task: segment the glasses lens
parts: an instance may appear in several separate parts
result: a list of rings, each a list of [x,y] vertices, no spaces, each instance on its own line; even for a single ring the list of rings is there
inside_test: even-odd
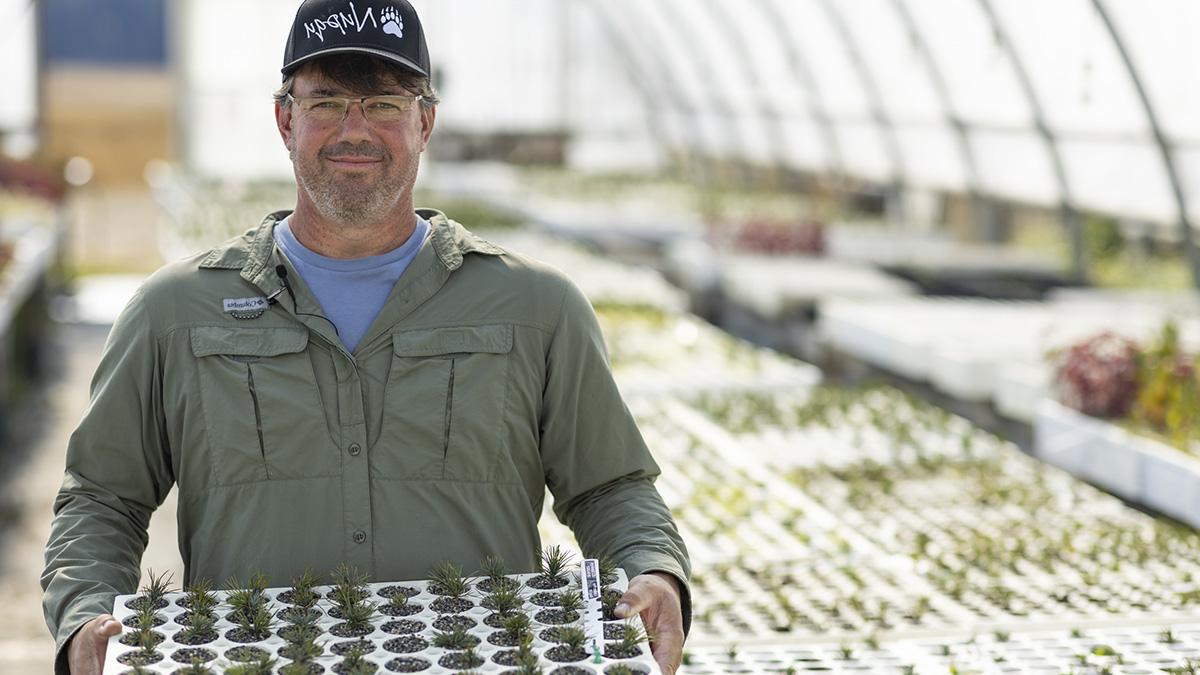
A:
[[[339,121],[344,118],[347,107],[347,100],[338,98],[315,97],[298,100],[303,111],[307,115],[318,121]]]
[[[413,97],[397,96],[379,96],[367,98],[363,102],[364,113],[371,119],[378,122],[392,122],[401,119],[402,115],[411,109],[413,102]]]

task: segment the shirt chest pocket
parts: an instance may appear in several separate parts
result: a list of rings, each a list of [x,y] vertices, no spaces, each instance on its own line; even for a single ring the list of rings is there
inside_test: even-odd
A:
[[[512,325],[487,325],[400,332],[393,335],[393,359],[386,388],[381,435],[371,455],[373,472],[384,477],[482,481],[492,480],[502,451],[505,407],[508,391],[513,332]]]
[[[317,383],[308,351],[308,335],[304,329],[261,328],[196,327],[190,333],[192,351],[197,360],[205,424],[216,485],[228,485],[267,480],[304,478],[338,473],[336,449],[330,439]]]

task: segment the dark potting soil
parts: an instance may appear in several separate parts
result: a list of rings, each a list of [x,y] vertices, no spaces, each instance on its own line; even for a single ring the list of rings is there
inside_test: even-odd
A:
[[[562,641],[559,635],[559,627],[551,627],[542,631],[539,635],[541,639],[547,642],[558,643]]]
[[[498,590],[515,590],[520,586],[520,582],[515,579],[508,577],[502,577],[494,580],[490,578],[484,579],[476,584],[479,590],[485,593],[492,593]]]
[[[399,607],[389,604],[384,604],[379,607],[377,611],[382,614],[394,617],[410,616],[421,612],[425,607],[421,603],[410,602],[405,605]]]
[[[607,586],[616,583],[619,579],[619,575],[614,572],[602,575],[601,580],[602,585]]]
[[[334,653],[340,656],[346,656],[353,648],[358,647],[363,655],[370,654],[376,650],[376,646],[373,642],[362,639],[357,640],[348,640],[335,643],[331,648]]]
[[[321,628],[315,626],[306,628],[302,628],[295,626],[286,626],[277,631],[277,634],[286,641],[290,643],[297,643],[302,641],[308,637],[316,638],[321,636]]]
[[[605,658],[614,659],[621,659],[636,658],[642,654],[641,648],[637,646],[623,650],[612,644],[605,645],[604,654]]]
[[[338,663],[332,666],[332,670],[340,675],[350,672],[350,667],[345,665],[342,663]],[[377,671],[379,667],[375,664],[370,662],[363,662],[363,670],[357,670],[354,672],[369,672],[373,673]]]
[[[330,633],[339,637],[343,637],[352,638],[365,636],[374,632],[374,626],[369,623],[356,629],[351,627],[348,623],[343,622],[334,625],[329,630]]]
[[[124,632],[119,639],[120,643],[128,646],[141,646],[138,642],[138,634],[135,632]],[[162,642],[165,638],[163,634],[156,631],[152,631],[153,638],[152,641],[152,646],[156,646]]]
[[[370,596],[371,592],[365,588],[356,589],[356,594],[359,599],[364,599]],[[331,600],[337,599],[338,590],[335,588],[325,593],[325,597]]]
[[[438,664],[445,668],[460,669],[470,669],[477,668],[485,663],[484,659],[476,654],[473,658],[464,652],[452,652],[444,655],[438,660]]]
[[[543,624],[556,625],[561,625],[573,623],[579,619],[578,612],[559,609],[548,609],[538,612],[535,616],[535,620]]]
[[[522,640],[518,637],[514,636],[505,631],[497,631],[490,634],[487,639],[489,643],[497,646],[506,647],[515,647],[519,645]]]
[[[232,661],[240,663],[258,661],[264,657],[269,656],[269,652],[259,647],[245,645],[241,645],[227,650],[224,654],[225,658]]]
[[[393,672],[418,672],[426,670],[430,668],[431,664],[427,661],[423,659],[414,657],[400,657],[389,661],[385,665],[386,669]]]
[[[182,626],[186,626],[191,625],[192,617],[196,615],[194,612],[188,611],[182,613],[174,618],[175,623]],[[206,611],[202,615],[215,619],[218,617],[211,611]]]
[[[414,634],[425,630],[426,626],[423,622],[417,620],[404,619],[384,623],[380,629],[387,633],[400,635],[407,634]]]
[[[617,667],[623,667],[627,669],[631,672],[637,675],[648,675],[649,669],[642,665],[634,663],[625,663],[623,664],[616,664],[607,668],[605,671],[606,674],[613,673]]]
[[[467,611],[475,607],[474,602],[466,598],[439,597],[430,603],[430,608],[439,613],[446,614],[455,614]]]
[[[560,644],[545,651],[545,657],[553,661],[561,663],[582,661],[588,657],[587,651],[581,648],[577,649],[571,649],[566,646]]]
[[[176,650],[172,655],[172,659],[178,663],[191,664],[198,660],[206,663],[217,659],[217,653],[211,649],[189,647]]]
[[[496,610],[497,606],[492,596],[484,596],[484,599],[480,602],[480,606],[492,610]]]
[[[517,650],[513,649],[514,650],[504,650],[496,652],[492,657],[492,661],[501,665],[514,666],[519,665],[518,661]]]
[[[194,633],[189,635],[182,631],[177,632],[173,637],[174,641],[178,643],[192,646],[206,644],[214,641],[218,639],[219,635],[215,629],[205,633]]]
[[[409,654],[424,651],[430,644],[424,639],[415,635],[406,635],[401,637],[391,639],[383,643],[383,648],[389,652],[401,654]]]
[[[490,627],[500,629],[504,628],[504,622],[517,614],[513,613],[503,614],[493,612],[484,618],[484,623]]]
[[[532,595],[529,599],[532,603],[542,607],[559,607],[561,603],[560,593],[544,591]]]
[[[121,622],[128,627],[137,627],[138,621],[137,615],[129,615]],[[167,621],[166,617],[160,614],[156,614],[154,618],[153,624],[154,628],[163,625]]]
[[[543,574],[530,578],[526,585],[541,590],[550,590],[560,588],[568,585],[569,581],[563,576],[553,577]]]
[[[433,622],[433,627],[439,630],[446,631],[452,631],[459,628],[468,630],[476,626],[477,622],[473,619],[469,617],[460,615],[443,615]]]
[[[621,623],[605,623],[603,627],[604,629],[604,638],[607,640],[619,640],[625,637],[625,626]]]
[[[399,585],[392,585],[381,588],[377,592],[378,595],[385,598],[390,598],[398,593],[402,593],[410,598],[420,594],[420,590],[414,587]]]
[[[322,611],[318,608],[314,607],[306,609],[302,609],[297,607],[289,607],[278,612],[277,616],[281,621],[290,622],[301,618],[307,615],[315,619],[319,619],[322,615]]]
[[[270,632],[256,633],[239,626],[228,631],[224,634],[227,640],[243,644],[256,642],[267,639],[270,635]]]
[[[552,671],[551,670],[551,675],[591,675],[592,671],[575,666],[561,666]]]
[[[138,611],[150,606],[150,599],[143,596],[139,596],[125,601],[125,607]],[[159,598],[152,604],[155,610],[161,609],[167,607],[170,603],[164,598]]]
[[[156,651],[146,652],[142,650],[124,653],[117,657],[117,660],[124,665],[135,666],[144,666],[159,662],[164,658],[160,652]]]
[[[440,596],[445,596],[449,595],[441,585],[437,583],[431,583],[427,588],[429,593]],[[465,586],[465,590],[470,591],[472,586],[468,583]]]

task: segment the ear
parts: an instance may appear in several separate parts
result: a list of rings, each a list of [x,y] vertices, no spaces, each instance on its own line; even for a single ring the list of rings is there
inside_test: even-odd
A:
[[[421,110],[422,132],[422,151],[426,148],[434,128],[436,119],[437,106],[425,108],[423,105]]]
[[[292,142],[293,134],[292,130],[293,114],[293,106],[282,106],[279,102],[275,102],[275,116],[278,130],[286,148],[290,151],[293,147]]]

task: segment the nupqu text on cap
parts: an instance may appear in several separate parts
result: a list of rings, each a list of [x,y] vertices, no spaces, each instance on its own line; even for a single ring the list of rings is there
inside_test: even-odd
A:
[[[362,53],[374,55],[394,62],[426,78],[431,77],[429,54],[422,26],[415,10],[407,0],[305,0],[298,9],[285,49],[282,73],[285,79],[305,63],[320,56],[339,53]]]

